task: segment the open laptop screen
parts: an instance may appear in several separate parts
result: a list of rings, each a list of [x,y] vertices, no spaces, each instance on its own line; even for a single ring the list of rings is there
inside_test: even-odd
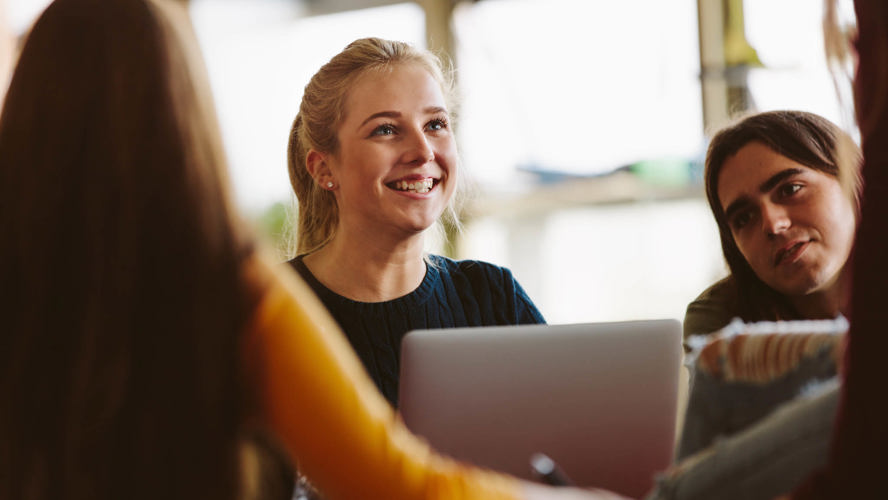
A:
[[[675,439],[678,381],[682,355],[680,322],[671,319],[624,322],[559,325],[529,325],[412,331],[404,337],[401,353],[400,410],[405,422],[412,431],[428,440],[435,448],[454,457],[530,479],[529,457],[538,452],[551,456],[577,485],[605,488],[638,498],[651,489],[655,472],[666,469],[672,459]]]

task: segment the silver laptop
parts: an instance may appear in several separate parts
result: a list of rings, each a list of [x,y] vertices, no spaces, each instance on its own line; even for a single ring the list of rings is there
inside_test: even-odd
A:
[[[531,480],[530,456],[540,452],[552,458],[576,485],[605,488],[637,499],[652,488],[655,473],[667,468],[673,455],[676,426],[677,395],[682,354],[680,322],[672,319],[625,322],[557,325],[531,325],[410,331],[402,340],[399,400],[401,413],[407,426],[444,454]]]

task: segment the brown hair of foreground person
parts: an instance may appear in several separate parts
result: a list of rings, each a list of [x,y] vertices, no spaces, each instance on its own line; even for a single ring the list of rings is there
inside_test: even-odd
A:
[[[853,82],[856,117],[860,128],[864,162],[862,167],[863,185],[861,212],[853,258],[851,320],[846,351],[841,400],[833,433],[829,460],[826,466],[813,475],[790,495],[795,500],[846,498],[877,498],[884,494],[885,449],[888,444],[888,405],[882,395],[884,388],[884,357],[888,347],[888,337],[885,326],[888,322],[888,310],[884,305],[888,284],[888,235],[884,229],[888,217],[888,120],[888,4],[884,0],[854,0],[857,23],[857,34],[854,43],[857,66]],[[827,37],[832,43],[827,47],[834,53],[843,53],[845,47],[839,39]],[[836,2],[831,0],[827,7],[834,12]]]
[[[207,126],[215,121],[209,97],[194,90],[205,87],[196,49],[181,33],[188,25],[173,26],[175,16],[164,16],[158,3],[130,0],[60,0],[50,5],[29,33],[8,92],[0,124],[0,281],[4,290],[0,311],[5,323],[0,344],[0,498],[233,498],[239,486],[237,452],[242,407],[237,347],[253,301],[240,276],[241,261],[250,250],[228,200],[225,162],[218,136]],[[167,2],[162,8],[185,9],[185,2]]]

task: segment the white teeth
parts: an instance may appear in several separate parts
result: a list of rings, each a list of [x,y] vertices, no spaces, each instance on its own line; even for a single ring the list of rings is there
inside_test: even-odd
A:
[[[398,181],[393,184],[395,188],[402,191],[411,191],[422,194],[429,192],[434,187],[434,180],[429,178],[430,179],[423,179],[420,181],[409,182],[405,181]]]

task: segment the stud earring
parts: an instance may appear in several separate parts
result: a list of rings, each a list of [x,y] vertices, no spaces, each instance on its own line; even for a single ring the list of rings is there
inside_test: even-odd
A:
[[[327,181],[326,186],[328,189],[332,189],[334,185],[334,183],[332,182],[328,182]]]

